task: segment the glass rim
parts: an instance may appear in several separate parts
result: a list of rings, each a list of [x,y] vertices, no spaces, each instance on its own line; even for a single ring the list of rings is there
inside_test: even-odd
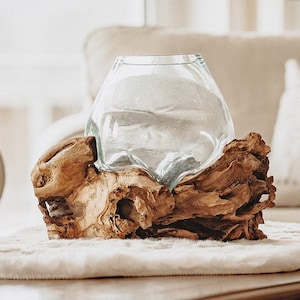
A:
[[[117,56],[115,61],[117,64],[132,65],[139,65],[143,66],[152,65],[176,65],[191,64],[198,61],[205,64],[202,55],[198,53],[194,53],[192,54],[157,54],[135,55],[129,55]]]

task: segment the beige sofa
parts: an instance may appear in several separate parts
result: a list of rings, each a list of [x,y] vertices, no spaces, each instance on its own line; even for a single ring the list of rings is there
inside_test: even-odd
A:
[[[274,129],[277,122],[280,100],[285,92],[285,63],[290,59],[300,60],[300,36],[296,35],[268,36],[259,36],[253,33],[218,36],[189,32],[183,29],[167,28],[125,27],[112,27],[97,29],[87,37],[84,47],[88,92],[90,99],[94,100],[104,80],[116,57],[122,55],[168,54],[201,53],[226,100],[233,118],[237,138],[242,138],[251,131],[260,132],[266,143],[273,146]],[[266,212],[266,218],[277,220],[300,221],[300,198],[298,194],[300,187],[297,180],[284,179],[276,181],[276,176],[280,177],[280,163],[277,156],[276,169],[278,174],[269,174],[274,175],[277,188],[277,207]],[[293,147],[292,141],[287,147]],[[281,142],[276,140],[276,145]],[[66,132],[67,136],[71,132]],[[272,148],[272,153],[276,150]]]

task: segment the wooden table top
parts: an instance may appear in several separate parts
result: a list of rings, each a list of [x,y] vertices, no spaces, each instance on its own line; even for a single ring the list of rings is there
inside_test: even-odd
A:
[[[79,299],[141,299],[145,300],[150,299],[237,299],[300,299],[300,271],[295,272],[253,275],[193,276],[155,277],[119,278],[111,278],[75,280],[0,280],[0,299],[42,299],[51,300],[70,299],[74,300]]]

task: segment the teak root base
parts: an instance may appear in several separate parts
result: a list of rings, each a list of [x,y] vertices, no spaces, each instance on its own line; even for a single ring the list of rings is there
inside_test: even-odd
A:
[[[166,186],[161,185],[140,169],[134,169],[117,172],[99,171],[93,166],[97,156],[94,136],[73,138],[64,141],[48,150],[39,160],[32,171],[32,182],[50,239],[63,238],[121,238],[176,237],[194,239],[209,239],[225,241],[240,239],[262,239],[267,236],[257,227],[263,222],[262,209],[274,206],[275,194],[276,189],[273,185],[273,176],[268,177],[269,161],[267,155],[271,150],[257,133],[250,133],[245,139],[233,141],[224,147],[223,154],[213,165],[196,175],[186,177],[170,192]]]

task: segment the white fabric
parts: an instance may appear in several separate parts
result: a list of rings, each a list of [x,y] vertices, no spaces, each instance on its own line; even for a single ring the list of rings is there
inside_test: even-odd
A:
[[[293,59],[289,59],[285,65],[285,90],[281,98],[273,134],[270,157],[270,168],[269,173],[274,176],[274,182],[277,189],[277,195],[278,203],[285,205],[289,205],[300,206],[300,200],[299,196],[300,188],[300,117],[300,69],[297,61]]]
[[[102,240],[98,239],[80,240],[48,240],[45,230],[41,226],[22,231],[10,236],[0,236],[0,278],[5,279],[67,279],[118,276],[145,276],[178,275],[223,274],[247,274],[292,271],[300,269],[300,223],[292,223],[268,222],[260,227],[268,235],[268,239],[256,241],[239,240],[230,242],[207,241],[195,241],[183,239],[169,239],[156,240],[152,239],[142,240]]]
[[[300,152],[300,73],[299,67],[296,61],[292,59],[286,62],[285,84],[286,86],[285,91],[281,98],[280,104],[272,140],[272,151],[270,154],[271,165],[270,167],[276,176],[278,182],[287,182],[291,181],[295,184],[300,184],[300,159],[299,161]]]

